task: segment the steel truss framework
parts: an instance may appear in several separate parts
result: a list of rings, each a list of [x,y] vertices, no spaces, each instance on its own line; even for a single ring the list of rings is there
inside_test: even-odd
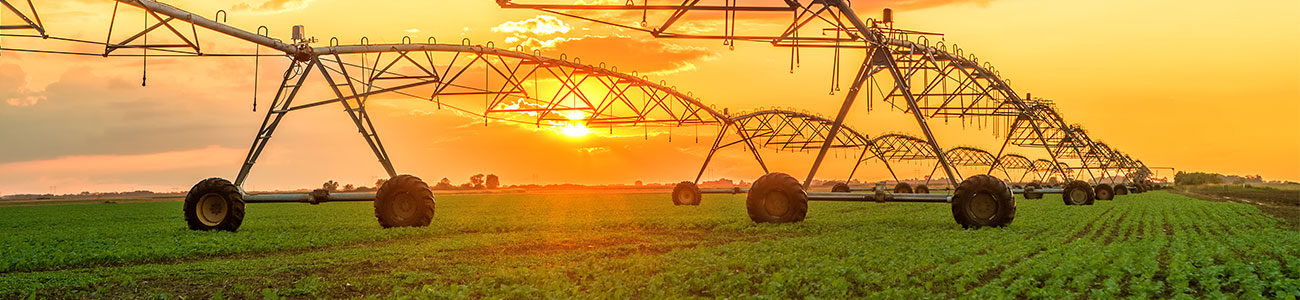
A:
[[[787,110],[761,110],[728,118],[717,135],[694,182],[699,181],[712,158],[717,151],[736,144],[742,144],[753,154],[756,161],[766,174],[769,170],[759,151],[760,148],[769,148],[781,151],[804,151],[818,149],[829,141],[832,148],[863,148],[870,144],[867,137],[851,129],[846,129],[846,134],[830,137],[829,133],[833,121],[819,116]],[[729,129],[735,130],[735,140],[727,141]]]
[[[1003,171],[1008,179],[1015,179],[1013,182],[1024,182],[1026,177],[1034,173],[1034,165],[1033,161],[1026,157],[1018,154],[1005,154],[998,158],[994,167]],[[1012,170],[1019,171],[1022,175],[1017,178],[1010,174]]]
[[[747,6],[728,0],[722,5],[701,4],[704,0],[688,0],[676,5],[635,5],[536,4],[520,5],[510,0],[497,0],[502,7],[531,8],[648,32],[662,38],[716,38],[733,47],[737,41],[759,41],[792,48],[792,70],[798,64],[800,47],[833,48],[836,52],[832,93],[838,89],[840,49],[860,49],[866,54],[834,119],[793,111],[767,110],[732,116],[704,104],[691,95],[634,73],[626,75],[609,66],[583,64],[577,59],[543,57],[539,53],[494,48],[492,44],[473,45],[466,39],[457,44],[417,43],[405,38],[399,44],[370,44],[364,37],[359,44],[341,46],[335,38],[320,48],[296,26],[291,43],[268,37],[265,26],[252,33],[224,24],[224,11],[211,20],[153,0],[116,0],[105,42],[49,36],[29,0],[31,20],[8,0],[0,0],[0,14],[15,13],[25,24],[0,26],[0,37],[22,37],[103,46],[103,52],[65,51],[0,47],[2,51],[104,56],[164,56],[238,56],[260,58],[263,46],[281,52],[291,60],[234,182],[214,177],[198,182],[186,197],[185,220],[193,230],[237,230],[243,220],[244,203],[374,201],[377,219],[382,227],[428,226],[433,217],[433,196],[426,183],[414,176],[398,174],[367,110],[367,101],[381,97],[409,97],[484,119],[485,125],[493,120],[543,126],[579,123],[588,128],[643,127],[648,137],[649,127],[722,126],[696,179],[697,183],[717,149],[743,142],[765,172],[769,171],[757,148],[819,152],[801,188],[788,174],[767,174],[748,192],[747,208],[752,221],[777,223],[803,221],[807,201],[951,202],[955,220],[965,228],[1008,225],[1014,216],[1013,191],[996,179],[971,180],[980,194],[886,193],[881,182],[872,194],[807,192],[828,150],[862,148],[849,179],[865,160],[880,159],[896,180],[890,161],[933,159],[943,169],[951,186],[958,187],[959,166],[998,168],[1025,168],[1026,157],[1004,153],[1008,144],[1044,148],[1051,159],[1030,162],[1026,173],[1059,174],[1064,178],[1081,169],[1094,179],[1141,181],[1150,174],[1144,164],[1089,138],[1086,131],[1065,122],[1049,101],[1017,95],[989,64],[940,43],[929,44],[928,33],[893,29],[888,17],[882,22],[860,19],[844,0],[785,1],[785,6]],[[336,104],[345,112],[391,179],[375,192],[331,193],[323,189],[306,193],[246,194],[241,187],[288,112]],[[873,96],[913,116],[925,137],[890,134],[871,139],[843,125],[845,118],[859,96],[865,96],[870,110]],[[926,122],[941,118],[990,127],[1007,136],[997,155],[967,146],[943,151]],[[641,27],[648,28],[647,16],[650,10],[671,12],[664,23],[652,29],[641,29],[562,12],[555,9],[641,10]],[[786,12],[794,20],[779,35],[738,35],[738,12]],[[726,29],[721,36],[676,32],[671,27],[692,11],[723,12]],[[200,46],[199,27],[259,45],[253,54],[206,53]],[[144,29],[124,37],[113,35],[121,4],[143,11]],[[702,190],[694,183],[682,182],[673,191],[674,204],[698,204]],[[835,38],[806,35],[807,30],[834,31]],[[481,108],[466,101],[442,102],[450,98],[482,100]],[[163,41],[148,42],[151,32],[165,35]],[[1079,160],[1080,168],[1070,168],[1062,159]],[[732,128],[738,140],[722,144]],[[919,35],[915,43],[907,38],[909,34]],[[739,193],[738,187],[720,192]],[[836,189],[853,191],[841,183]]]
[[[834,120],[803,113],[769,110],[731,117],[708,106],[688,94],[636,74],[625,74],[610,66],[582,64],[579,59],[547,58],[535,53],[472,45],[465,39],[458,44],[415,43],[405,38],[401,44],[373,44],[339,45],[336,39],[323,47],[314,47],[305,39],[288,43],[268,37],[263,27],[252,33],[224,24],[224,11],[211,20],[153,0],[119,0],[115,3],[141,9],[147,21],[144,28],[130,35],[114,36],[112,23],[105,42],[49,36],[29,0],[27,14],[8,0],[0,0],[0,11],[18,15],[23,25],[0,25],[0,37],[26,37],[104,46],[102,53],[68,52],[0,47],[0,50],[105,56],[175,56],[287,56],[292,59],[235,183],[240,186],[287,112],[338,103],[347,113],[390,177],[397,174],[366,110],[366,101],[374,96],[399,96],[420,99],[483,118],[541,126],[576,121],[593,128],[640,127],[723,126],[709,156],[719,148],[744,142],[766,171],[757,147],[804,151],[816,149],[818,153],[804,185],[809,185],[826,153],[831,149],[860,147],[859,164],[874,157],[886,162],[911,157],[936,159],[954,186],[959,176],[956,166],[988,165],[990,174],[999,164],[942,150],[926,122],[935,119],[959,119],[966,123],[990,127],[1006,136],[1003,148],[994,156],[1001,160],[1007,144],[1044,148],[1051,158],[1047,164],[1033,163],[1031,171],[1045,175],[1087,173],[1094,179],[1141,181],[1151,174],[1142,163],[1089,138],[1086,132],[1065,122],[1049,100],[1018,96],[991,66],[953,46],[927,41],[930,33],[893,29],[891,23],[859,18],[844,1],[784,1],[784,5],[750,6],[729,1],[715,6],[699,0],[689,0],[679,4],[578,5],[568,4],[524,4],[503,0],[497,2],[505,8],[531,8],[647,32],[657,37],[718,39],[734,47],[736,41],[757,41],[792,49],[792,67],[798,64],[800,47],[833,48],[839,61],[839,49],[859,49],[867,53]],[[925,136],[921,138],[886,135],[872,140],[842,125],[847,113],[858,96],[873,97],[913,115]],[[284,53],[274,55],[207,53],[199,46],[200,28],[251,42]],[[742,13],[785,13],[792,22],[774,35],[743,35],[734,26]],[[703,35],[674,31],[674,24],[685,24],[692,12],[722,12],[727,29],[722,35]],[[605,10],[643,12],[641,28],[574,14],[566,10]],[[321,80],[329,96],[305,102],[303,88],[313,74]],[[447,97],[482,97],[482,106],[473,109],[461,102],[443,103]],[[650,28],[644,20],[650,12],[666,12],[665,22]],[[149,33],[160,32],[177,42],[148,42]],[[721,144],[729,128],[736,130],[739,141]],[[1080,167],[1069,168],[1064,159],[1080,160]],[[807,34],[809,30],[836,35]],[[115,6],[114,24],[120,7]]]
[[[312,47],[302,41],[290,45],[259,33],[248,32],[157,2],[146,0],[123,0],[119,2],[141,9],[150,21],[143,30],[115,41],[111,28],[108,43],[55,37],[64,42],[104,45],[103,53],[57,52],[64,54],[115,56],[142,56],[148,53],[124,53],[120,49],[153,50],[171,56],[212,56],[198,48],[199,28],[204,28],[285,52],[292,60],[284,75],[234,184],[242,186],[253,166],[287,114],[294,111],[328,105],[339,105],[350,118],[387,173],[395,177],[397,173],[367,111],[367,101],[373,97],[406,97],[437,103],[439,108],[447,108],[484,119],[541,126],[551,126],[578,123],[593,129],[623,127],[675,127],[729,124],[730,118],[686,93],[679,92],[662,82],[652,82],[647,77],[619,72],[616,67],[584,64],[578,59],[544,57],[539,53],[494,48],[491,43],[481,46],[462,39],[461,44],[440,44],[430,38],[426,43],[412,43],[409,38],[398,44],[372,45],[364,40],[358,45],[338,45],[335,39],[326,47]],[[180,44],[146,43],[148,33],[163,30],[173,33]],[[327,96],[317,99],[305,99],[312,91],[327,91]],[[5,50],[44,52],[39,50],[6,48]],[[263,55],[218,54],[225,56],[259,56]],[[176,30],[186,24],[190,30]],[[114,16],[118,15],[120,7],[115,7]],[[443,99],[457,99],[448,104]]]
[[[20,6],[13,5],[20,1],[6,0],[0,0],[0,18],[3,18],[7,13],[18,18],[22,23],[11,24],[7,25],[0,20],[0,30],[13,31],[30,30],[35,32],[42,37],[49,37],[46,33],[45,27],[34,5],[31,0],[27,0],[26,11]]]
[[[241,172],[236,184],[241,183],[285,113],[292,111],[341,102],[390,176],[397,175],[365,109],[367,99],[381,95],[396,95],[438,103],[439,107],[446,107],[490,120],[548,126],[579,122],[590,128],[640,127],[674,127],[725,124],[727,117],[690,96],[658,83],[601,67],[514,51],[481,46],[434,44],[379,45],[334,46],[317,49],[322,53],[304,62],[297,62],[288,70]],[[329,97],[304,104],[293,104],[306,77],[313,72],[324,79],[333,94]],[[444,97],[461,97],[462,101],[468,96],[480,96],[483,110],[472,110],[442,102]],[[545,88],[539,82],[550,82],[555,87]],[[479,70],[481,74],[466,75],[471,70]]]
[[[1084,133],[1069,126],[1048,101],[1016,93],[992,65],[941,41],[931,44],[928,38],[937,34],[892,28],[891,20],[862,19],[843,0],[773,1],[768,4],[741,4],[737,1],[629,1],[623,5],[587,4],[553,0],[497,0],[500,7],[532,9],[648,33],[658,38],[717,39],[734,48],[736,41],[763,42],[779,47],[791,47],[791,69],[800,63],[799,48],[835,48],[832,91],[838,90],[840,49],[859,49],[867,53],[850,86],[844,102],[831,125],[829,136],[834,137],[843,127],[843,120],[862,91],[867,98],[868,110],[874,97],[915,117],[929,148],[936,153],[944,153],[926,122],[932,119],[959,119],[965,123],[986,126],[1006,135],[1004,145],[994,157],[1002,157],[1007,145],[1044,148],[1052,162],[1050,169],[1063,177],[1071,171],[1061,167],[1062,160],[1071,159],[1080,161],[1080,166],[1094,181],[1108,177],[1110,171],[1121,171],[1131,175],[1145,173],[1139,166],[1101,154]],[[954,186],[957,182],[957,166],[944,154],[935,156]],[[827,151],[831,149],[833,138],[825,141],[805,181],[805,188],[809,185]],[[775,27],[737,28],[737,21],[742,19],[755,24],[789,24]],[[691,28],[722,26],[722,34],[697,34]],[[640,17],[640,27],[624,25],[629,18]],[[1139,176],[1124,176],[1129,180]]]
[[[881,161],[889,172],[892,178],[897,182],[902,182],[889,163],[896,162],[935,159],[939,157],[925,140],[904,134],[885,134],[872,139],[870,145],[864,148],[852,171],[847,179],[851,180],[860,166],[874,159]]]

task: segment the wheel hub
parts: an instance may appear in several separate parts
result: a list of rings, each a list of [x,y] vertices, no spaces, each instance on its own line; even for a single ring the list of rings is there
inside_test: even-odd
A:
[[[789,211],[789,199],[787,195],[779,191],[774,191],[767,194],[765,198],[764,205],[765,208],[768,213],[773,216],[783,216]]]
[[[974,196],[970,203],[969,208],[970,214],[977,219],[984,220],[991,220],[996,214],[998,210],[997,200],[991,195],[987,193],[979,193]]]
[[[225,219],[228,212],[228,206],[225,198],[218,194],[214,193],[208,193],[201,198],[195,208],[200,221],[205,225],[210,226],[217,226]]]
[[[1076,189],[1071,191],[1069,195],[1071,202],[1077,204],[1082,204],[1086,202],[1086,198],[1087,196],[1086,192],[1080,189]]]
[[[393,214],[398,220],[405,220],[414,215],[415,208],[416,204],[414,203],[415,199],[408,193],[403,193],[398,195],[394,198],[394,202],[392,206]]]
[[[677,198],[679,203],[688,204],[690,204],[695,203],[694,198],[692,194],[686,191],[683,191],[678,193]]]

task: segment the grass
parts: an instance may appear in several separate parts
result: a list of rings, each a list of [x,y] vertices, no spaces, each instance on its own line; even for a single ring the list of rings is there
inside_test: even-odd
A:
[[[963,230],[953,222],[948,205],[897,203],[812,203],[807,221],[798,224],[755,225],[745,217],[743,195],[709,195],[700,207],[674,207],[663,194],[519,195],[439,196],[436,219],[430,227],[384,230],[375,223],[368,203],[333,203],[317,206],[293,204],[252,204],[240,233],[194,232],[184,229],[179,202],[135,203],[0,208],[0,244],[0,299],[30,296],[61,298],[336,298],[671,298],[696,297],[823,298],[1082,298],[1295,298],[1300,295],[1300,232],[1285,229],[1278,220],[1249,205],[1198,200],[1160,190],[1081,207],[1065,207],[1058,196],[1020,201],[1017,218],[1010,228]]]

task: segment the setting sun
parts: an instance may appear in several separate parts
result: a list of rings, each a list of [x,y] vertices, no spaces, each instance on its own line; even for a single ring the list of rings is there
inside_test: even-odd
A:
[[[575,111],[563,114],[569,121],[557,126],[558,128],[558,132],[568,137],[575,138],[579,138],[584,137],[591,133],[590,128],[586,127],[583,123],[587,115],[581,111]]]
[[[569,137],[576,138],[584,137],[589,134],[591,130],[585,126],[579,123],[575,122],[571,122],[571,123],[560,128],[560,132],[564,135]]]

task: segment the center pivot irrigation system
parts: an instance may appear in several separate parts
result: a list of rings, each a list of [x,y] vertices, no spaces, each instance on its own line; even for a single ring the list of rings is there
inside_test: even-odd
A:
[[[467,39],[449,44],[430,39],[420,43],[407,38],[396,44],[371,44],[365,37],[357,44],[343,45],[333,38],[323,47],[296,25],[290,43],[270,37],[265,26],[252,33],[225,24],[225,11],[210,19],[152,0],[116,0],[106,41],[94,41],[50,35],[31,1],[15,6],[12,0],[0,0],[0,16],[17,15],[20,23],[0,19],[0,38],[38,39],[81,46],[103,47],[102,53],[9,47],[0,42],[0,50],[66,55],[130,57],[252,57],[288,57],[289,63],[235,181],[214,177],[200,181],[186,194],[184,215],[190,229],[235,231],[242,224],[246,203],[373,201],[376,216],[382,227],[427,226],[434,216],[434,194],[419,177],[397,173],[366,109],[370,97],[407,97],[484,120],[551,127],[577,123],[593,130],[635,129],[643,131],[720,126],[712,147],[694,181],[680,182],[671,196],[677,205],[699,205],[703,193],[746,193],[749,216],[756,222],[794,222],[804,219],[808,201],[951,202],[956,221],[964,227],[1005,226],[1015,217],[1014,192],[1039,197],[1044,193],[1063,193],[1066,204],[1091,204],[1093,200],[1152,188],[1144,164],[1089,138],[1084,130],[1063,120],[1050,101],[1016,94],[991,66],[942,43],[928,44],[929,33],[893,29],[889,10],[881,21],[860,19],[845,1],[772,1],[783,5],[747,6],[729,0],[717,5],[698,0],[672,4],[627,1],[626,5],[548,4],[498,0],[500,7],[532,9],[649,33],[658,38],[718,39],[734,47],[736,41],[752,41],[792,48],[792,69],[802,48],[834,48],[837,68],[842,48],[867,52],[835,119],[789,110],[773,109],[734,114],[711,107],[667,84],[601,64],[583,64],[580,59],[542,57],[541,52],[473,44]],[[374,193],[332,193],[324,189],[306,193],[248,194],[241,187],[286,114],[294,111],[337,104],[349,117],[390,178]],[[807,192],[822,160],[830,149],[853,149],[860,153],[854,167],[881,161],[898,183],[889,191],[882,183],[870,188],[854,188],[840,182],[831,194]],[[925,137],[889,134],[873,138],[845,126],[844,119],[862,91],[870,110],[871,95],[914,116]],[[765,173],[747,189],[701,189],[696,185],[717,150],[739,144],[746,146]],[[982,122],[1007,137],[997,154],[966,146],[943,151],[926,122],[940,117]],[[942,169],[954,194],[929,194],[927,183],[913,187],[897,178],[889,162],[935,160],[935,172]],[[803,183],[785,173],[769,172],[758,148],[819,152]],[[204,52],[199,34],[213,32],[259,45],[254,54]],[[727,28],[722,36],[674,32],[674,24],[698,23],[696,15]],[[736,25],[742,12],[748,23],[788,25],[776,35],[738,35]],[[112,32],[119,18],[135,12],[143,14],[146,24],[129,36]],[[1034,160],[1004,151],[1009,144],[1046,149],[1048,159]],[[1062,189],[1037,183],[1057,177],[1072,180]],[[1012,186],[991,175],[999,170],[1010,180],[1014,171],[1022,174]],[[640,17],[640,26],[620,25],[620,19]],[[305,88],[326,92],[320,99],[309,99]],[[662,25],[649,27],[650,15],[664,18]],[[959,183],[962,168],[977,174]],[[262,47],[282,53],[261,54]],[[1079,180],[1085,173],[1095,185]]]
[[[846,0],[774,1],[706,1],[700,0],[620,1],[623,5],[591,4],[551,0],[497,0],[500,7],[530,9],[647,33],[656,38],[712,39],[734,48],[740,40],[791,48],[791,69],[799,64],[801,48],[834,48],[832,91],[838,90],[840,51],[864,50],[865,57],[848,88],[843,104],[833,120],[798,115],[767,113],[762,122],[744,122],[745,118],[734,118],[726,125],[735,127],[740,138],[767,172],[755,144],[801,150],[817,150],[817,155],[802,183],[786,173],[769,173],[757,179],[746,193],[749,216],[756,222],[795,222],[804,219],[808,201],[894,201],[951,202],[956,221],[964,227],[1005,226],[1015,217],[1014,191],[1029,194],[1062,193],[1066,204],[1091,204],[1095,198],[1111,199],[1117,187],[1127,188],[1146,181],[1150,170],[1135,160],[1091,139],[1079,126],[1066,123],[1050,101],[1017,94],[992,66],[941,41],[931,44],[929,38],[938,34],[893,28],[892,11],[885,8],[882,20],[861,19]],[[955,191],[952,195],[913,193],[912,187],[900,181],[891,194],[879,183],[872,194],[843,194],[853,190],[842,184],[829,193],[807,193],[827,152],[833,148],[862,147],[858,163],[875,158],[885,162],[903,160],[934,159]],[[856,99],[865,95],[869,111],[874,97],[913,116],[925,137],[921,138],[890,134],[871,140],[843,124]],[[944,152],[926,121],[938,118],[957,118],[991,128],[1007,136],[997,154],[965,146]],[[1010,177],[1008,169],[1017,168],[1073,180],[1063,188],[1014,189],[990,174],[1000,167]],[[1005,153],[1008,145],[1047,149],[1049,164],[1038,166],[1021,161],[1002,164],[1002,157],[1025,157]],[[693,182],[682,182],[674,192],[674,203],[697,204],[703,192],[735,193],[741,190],[702,190]],[[958,182],[961,167],[982,167],[987,171]],[[1069,175],[1088,174],[1095,186]],[[720,35],[699,28],[724,28]],[[1071,167],[1061,160],[1077,160],[1078,167]],[[725,146],[720,135],[713,149]]]

